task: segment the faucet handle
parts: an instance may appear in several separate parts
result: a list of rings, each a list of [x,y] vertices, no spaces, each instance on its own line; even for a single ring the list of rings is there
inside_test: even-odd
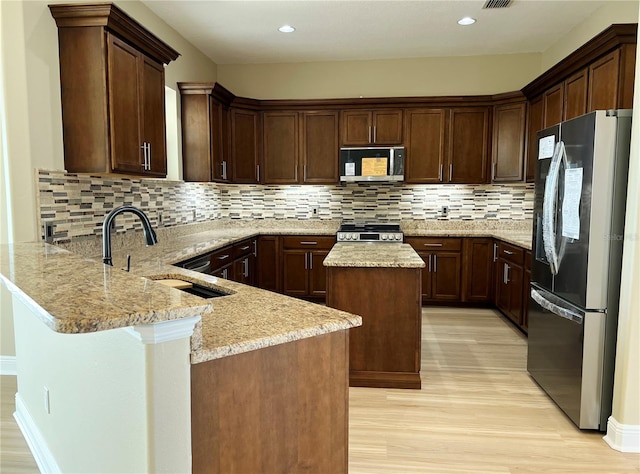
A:
[[[130,272],[131,262],[131,255],[127,255],[127,264],[126,268],[122,269],[128,272]]]

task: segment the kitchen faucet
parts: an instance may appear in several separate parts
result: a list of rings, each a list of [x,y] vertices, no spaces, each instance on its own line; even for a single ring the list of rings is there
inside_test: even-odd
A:
[[[121,206],[113,209],[104,219],[102,228],[103,236],[103,263],[113,266],[111,252],[111,237],[110,230],[111,224],[117,215],[126,212],[130,212],[138,216],[142,222],[144,235],[147,246],[154,245],[158,242],[156,235],[146,214],[139,209],[133,206]]]

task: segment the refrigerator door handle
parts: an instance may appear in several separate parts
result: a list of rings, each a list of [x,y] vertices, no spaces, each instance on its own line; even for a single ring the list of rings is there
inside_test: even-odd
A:
[[[561,162],[567,168],[567,158],[565,145],[563,141],[559,141],[556,145],[546,180],[544,189],[543,210],[543,244],[546,257],[552,274],[556,275],[559,269],[560,261],[564,253],[565,242],[563,238],[560,250],[556,250],[556,212],[557,196],[559,184],[559,174]]]
[[[584,320],[584,315],[570,310],[570,309],[560,306],[543,297],[541,293],[534,289],[531,289],[531,296],[533,300],[537,303],[543,308],[559,316],[577,323],[582,325]]]

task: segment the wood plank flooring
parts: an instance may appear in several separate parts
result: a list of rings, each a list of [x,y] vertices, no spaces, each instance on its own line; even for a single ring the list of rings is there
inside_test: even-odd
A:
[[[542,473],[640,473],[640,455],[619,453],[607,446],[600,433],[579,431],[526,373],[526,338],[495,311],[482,309],[428,308],[423,310],[422,375],[422,390],[350,388],[350,433],[349,470],[350,474],[403,473]],[[15,377],[3,376],[0,380],[0,473],[38,473],[37,466],[12,416],[14,409]]]

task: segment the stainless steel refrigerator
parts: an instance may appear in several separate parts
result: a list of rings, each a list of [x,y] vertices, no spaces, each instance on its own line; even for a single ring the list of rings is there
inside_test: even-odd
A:
[[[605,431],[607,420],[611,413],[617,323],[631,126],[631,110],[594,111],[538,132],[539,152],[536,172],[532,258],[531,293],[529,305],[528,346],[527,370],[534,379],[579,428]]]

